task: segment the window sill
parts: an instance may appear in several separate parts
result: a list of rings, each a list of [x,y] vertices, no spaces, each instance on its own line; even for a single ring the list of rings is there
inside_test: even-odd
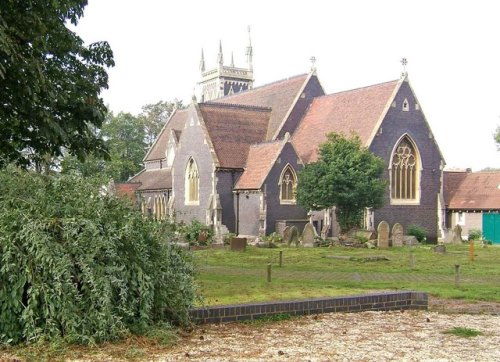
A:
[[[199,206],[199,201],[186,201],[185,204],[185,206]]]
[[[280,204],[283,205],[296,205],[296,200],[280,200]]]
[[[416,206],[420,205],[420,200],[411,200],[395,199],[391,199],[390,204],[390,205],[409,206]]]

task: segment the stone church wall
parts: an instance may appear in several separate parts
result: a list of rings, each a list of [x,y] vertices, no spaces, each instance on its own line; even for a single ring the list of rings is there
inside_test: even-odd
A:
[[[390,192],[390,185],[388,184],[384,198],[384,205],[381,209],[375,210],[374,220],[376,225],[383,220],[387,221],[391,226],[397,222],[401,223],[405,230],[411,224],[417,224],[428,230],[428,240],[436,241],[438,231],[437,196],[440,191],[440,184],[441,172],[440,168],[441,162],[440,154],[434,139],[420,109],[420,105],[416,106],[416,100],[409,86],[405,81],[401,87],[395,99],[395,107],[390,108],[370,147],[371,151],[384,159],[385,163],[384,177],[390,182],[388,169],[393,148],[404,134],[408,134],[416,144],[421,157],[422,167],[420,179],[420,203],[416,205],[391,205]],[[405,98],[409,103],[409,111],[403,111],[402,105]]]

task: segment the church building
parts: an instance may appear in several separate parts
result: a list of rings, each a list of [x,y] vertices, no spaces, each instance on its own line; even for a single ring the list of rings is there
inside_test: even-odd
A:
[[[215,68],[206,68],[202,50],[200,66],[200,102],[194,98],[188,108],[175,110],[144,158],[144,169],[130,180],[145,212],[161,219],[170,217],[187,223],[195,219],[213,227],[218,234],[229,232],[245,235],[261,235],[282,231],[286,225],[303,225],[311,218],[319,231],[331,236],[335,231],[333,210],[311,213],[296,204],[297,175],[304,165],[317,160],[319,146],[331,131],[347,135],[355,133],[369,150],[384,159],[387,184],[383,208],[365,211],[365,227],[374,230],[380,221],[385,220],[391,225],[398,222],[406,229],[412,223],[426,228],[430,241],[442,235],[444,222],[443,179],[444,160],[406,73],[396,80],[326,95],[313,66],[309,73],[295,76],[254,88],[251,39],[245,51],[247,63],[245,68],[235,67],[232,57],[229,65],[225,65],[221,45]]]

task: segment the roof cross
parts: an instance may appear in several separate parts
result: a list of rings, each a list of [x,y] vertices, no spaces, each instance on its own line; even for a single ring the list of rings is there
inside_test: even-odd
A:
[[[315,73],[316,72],[316,68],[315,64],[316,62],[316,58],[315,56],[311,56],[310,60],[311,64],[311,72]]]
[[[408,63],[407,58],[405,57],[403,57],[400,62],[401,62],[401,63],[403,67],[403,72],[401,74],[402,77],[405,77],[407,74],[406,67]]]

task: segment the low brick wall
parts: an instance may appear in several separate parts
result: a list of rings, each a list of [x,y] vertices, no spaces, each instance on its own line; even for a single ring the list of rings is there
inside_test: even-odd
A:
[[[272,315],[287,313],[291,315],[300,315],[339,312],[384,311],[418,309],[427,309],[428,305],[428,293],[409,291],[350,296],[346,297],[322,298],[294,301],[284,301],[248,304],[230,305],[201,308],[192,309],[190,312],[193,322],[200,324],[209,323],[219,323],[236,321],[253,320]]]

